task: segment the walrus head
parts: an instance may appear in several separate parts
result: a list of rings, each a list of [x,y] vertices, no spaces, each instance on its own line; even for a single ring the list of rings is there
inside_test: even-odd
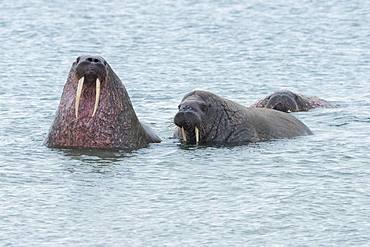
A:
[[[199,133],[199,129],[202,124],[202,119],[207,111],[209,106],[200,98],[195,96],[194,94],[192,98],[189,94],[189,98],[185,96],[179,107],[178,105],[179,112],[175,115],[174,122],[177,126],[181,128],[182,137],[184,142],[195,143],[199,143],[200,139]]]
[[[239,114],[229,109],[228,101],[212,93],[205,91],[196,90],[184,96],[178,108],[179,110],[174,118],[174,122],[178,127],[178,132],[177,134],[184,143],[191,144],[217,143],[226,139],[232,128],[229,128],[231,122],[232,114]]]
[[[137,117],[133,108],[129,97],[122,83],[118,77],[113,71],[105,59],[99,56],[80,56],[73,63],[67,79],[53,125],[46,140],[46,145],[50,147],[72,148],[76,147],[85,148],[120,149],[135,149],[144,146],[147,142],[147,136]]]
[[[304,105],[302,97],[288,90],[282,90],[284,91],[279,91],[272,94],[268,97],[268,99],[267,103],[265,107],[267,108],[274,109],[279,111],[288,112],[295,112],[304,110]]]

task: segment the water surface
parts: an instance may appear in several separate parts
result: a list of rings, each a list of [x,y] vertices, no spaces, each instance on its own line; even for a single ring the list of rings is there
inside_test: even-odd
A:
[[[367,246],[370,241],[370,170],[369,166],[370,122],[370,3],[366,1],[235,1],[93,1],[68,4],[64,1],[20,0],[2,3],[0,10],[0,65],[2,80],[0,86],[0,244],[6,246],[291,246]],[[76,57],[83,54],[98,54],[104,57],[124,82],[139,118],[150,125],[163,138],[163,142],[131,153],[89,152],[47,149],[43,143],[54,117],[69,69]],[[333,102],[337,107],[294,114],[311,128],[316,135],[236,147],[214,148],[181,147],[177,140],[171,139],[173,128],[172,119],[184,94],[194,89],[208,90],[248,106],[271,92],[287,88],[306,95],[315,95]]]

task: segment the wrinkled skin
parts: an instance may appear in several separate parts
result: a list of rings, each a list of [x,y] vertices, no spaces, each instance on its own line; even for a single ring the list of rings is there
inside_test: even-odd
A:
[[[268,108],[280,111],[287,112],[292,112],[307,111],[314,108],[323,107],[330,107],[330,103],[324,100],[317,97],[309,97],[297,94],[288,90],[282,90],[274,93],[259,101],[255,104],[253,106],[261,108]]]
[[[48,147],[63,148],[85,148],[108,149],[117,149],[132,150],[144,147],[153,142],[160,142],[160,138],[153,133],[148,127],[141,124],[136,115],[127,92],[119,78],[113,71],[109,65],[102,57],[96,56],[81,56],[73,63],[63,90],[59,106],[55,118],[45,142]],[[79,106],[77,109],[76,107],[76,93],[79,81],[83,76],[84,80]],[[93,111],[96,102],[97,86],[97,79],[100,79],[100,100],[94,116]],[[76,108],[78,112],[78,118],[76,115]]]
[[[296,136],[313,134],[309,128],[293,116],[286,113],[269,109],[256,108],[252,107],[247,108],[230,100],[225,99],[206,91],[193,91],[185,96],[179,106],[179,110],[174,119],[174,123],[178,126],[174,134],[183,142],[185,142],[181,129],[183,128],[186,136],[186,143],[191,144],[196,144],[195,128],[199,128],[199,144],[205,145],[214,144],[218,145],[228,144],[237,145],[252,142],[264,141],[273,139],[286,138],[291,138]]]

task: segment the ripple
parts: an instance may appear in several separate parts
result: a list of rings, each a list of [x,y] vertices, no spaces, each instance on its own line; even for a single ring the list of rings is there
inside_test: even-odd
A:
[[[369,188],[370,103],[369,98],[370,45],[368,41],[370,10],[369,2],[326,1],[322,2],[305,1],[298,3],[291,1],[260,2],[216,1],[122,1],[79,3],[33,1],[2,2],[0,26],[0,48],[3,52],[0,64],[3,82],[0,86],[0,196],[4,201],[0,206],[0,240],[5,245],[17,245],[21,243],[82,246],[93,245],[161,246],[166,245],[220,245],[224,246],[267,245],[366,245],[370,240],[368,219],[370,203]],[[79,55],[88,53],[101,54],[107,59],[126,86],[140,120],[150,124],[164,141],[130,153],[87,150],[56,150],[43,147],[43,141],[52,122],[71,63]],[[293,114],[313,130],[315,135],[234,147],[197,147],[180,145],[176,139],[172,139],[173,117],[184,94],[193,89],[206,89],[246,105],[282,88],[288,88],[306,95],[312,95],[332,101],[335,107]]]

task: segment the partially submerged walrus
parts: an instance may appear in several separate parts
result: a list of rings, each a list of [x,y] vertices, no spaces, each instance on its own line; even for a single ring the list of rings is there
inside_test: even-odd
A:
[[[280,90],[268,96],[254,104],[253,106],[263,108],[267,108],[274,109],[279,111],[288,112],[292,112],[307,111],[314,108],[323,107],[330,107],[331,105],[330,103],[324,100],[317,97],[310,97],[302,95],[297,94],[289,90]]]
[[[206,91],[194,91],[185,95],[180,104],[178,113],[174,116],[174,123],[178,126],[174,134],[185,143],[192,144],[232,144],[236,145],[251,142],[255,142],[281,138],[289,138],[302,135],[308,135],[312,134],[309,128],[293,116],[283,112],[269,109],[246,107]]]
[[[150,143],[161,141],[159,137],[148,127],[140,123],[136,115],[127,92],[118,76],[113,71],[107,62],[101,56],[81,56],[73,63],[66,82],[64,88],[54,122],[52,126],[45,142],[48,147],[67,148],[87,148],[132,150],[147,146]]]

